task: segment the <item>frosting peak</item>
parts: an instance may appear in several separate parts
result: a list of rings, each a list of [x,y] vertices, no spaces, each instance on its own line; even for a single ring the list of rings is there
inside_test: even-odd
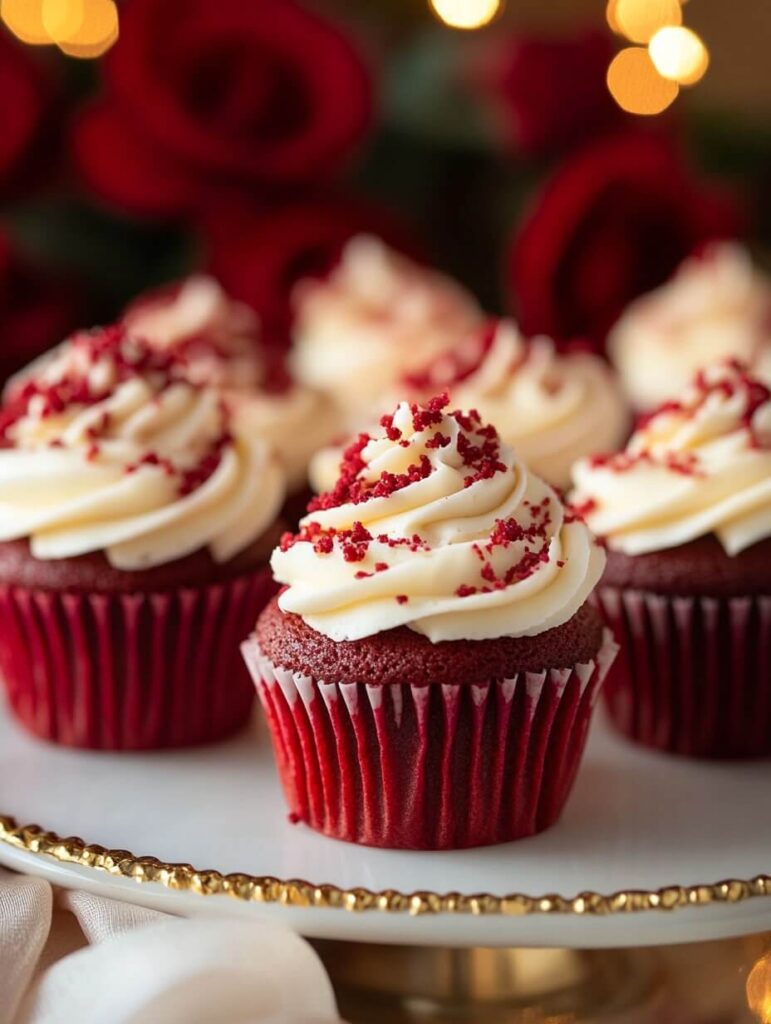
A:
[[[141,297],[132,303],[123,314],[123,322],[132,334],[143,338],[156,348],[173,352],[186,368],[186,376],[194,383],[240,388],[257,386],[264,379],[264,366],[258,348],[259,322],[255,313],[246,305],[231,298],[214,278],[204,275],[193,275],[175,286]]]
[[[3,445],[0,451],[0,541],[29,536],[32,554],[39,559],[66,558],[101,550],[116,568],[132,570],[172,561],[207,546],[217,561],[226,561],[257,539],[274,518],[283,498],[283,476],[265,443],[244,433],[216,390],[190,384],[178,359],[130,335],[122,325],[76,336],[61,346],[38,375],[28,376],[3,407],[0,417]]]
[[[608,350],[632,403],[640,409],[649,409],[679,394],[699,369],[727,358],[736,358],[746,363],[754,374],[771,383],[771,282],[754,266],[748,252],[736,243],[724,242],[711,245],[700,254],[686,259],[668,283],[631,303],[609,335]]]
[[[483,319],[474,298],[457,283],[436,271],[418,265],[386,247],[378,238],[358,235],[345,246],[339,264],[324,281],[301,281],[294,295],[296,314],[292,368],[298,381],[329,393],[354,429],[371,420],[373,409],[381,408],[382,396],[392,392],[404,374],[419,369],[442,352],[447,352]]]
[[[336,640],[355,639],[405,624],[435,641],[533,635],[567,621],[583,603],[602,572],[604,556],[583,523],[571,516],[550,486],[531,474],[476,412],[445,412],[446,396],[422,406],[401,403],[373,436],[363,434],[346,450],[336,487],[313,501],[297,535],[285,535],[271,562],[277,580],[289,586],[278,599],[282,610],[299,614],[309,626]]]
[[[450,388],[453,403],[462,408],[476,407],[488,422],[495,423],[502,436],[533,470],[556,487],[569,487],[571,466],[580,456],[613,448],[623,440],[629,421],[626,403],[613,373],[600,358],[582,350],[558,354],[551,339],[539,336],[527,342],[511,321],[500,321],[475,334],[432,368],[434,374],[455,374],[455,379],[436,380],[436,385]]]
[[[574,468],[575,502],[587,508],[587,520],[595,532],[607,536],[609,545],[631,555],[677,546],[714,531],[728,554],[735,554],[771,534],[771,391],[736,362],[731,361],[701,370],[679,400],[667,402],[643,422],[622,453],[583,460]]]
[[[185,376],[194,383],[217,386],[247,428],[253,430],[270,444],[282,460],[291,490],[301,488],[306,483],[308,463],[315,449],[331,440],[337,430],[337,418],[328,400],[318,392],[296,385],[283,390],[268,390],[266,379],[270,374],[267,360],[260,349],[260,326],[256,314],[246,305],[231,298],[214,278],[195,274],[174,287],[137,299],[124,313],[123,320],[131,332],[145,339],[154,347],[174,354],[184,367]]]

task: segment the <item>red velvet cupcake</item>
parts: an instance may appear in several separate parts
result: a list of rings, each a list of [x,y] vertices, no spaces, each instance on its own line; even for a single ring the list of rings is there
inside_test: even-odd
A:
[[[238,641],[275,589],[265,561],[284,494],[284,474],[268,446],[246,433],[215,390],[190,384],[176,361],[114,327],[76,336],[19,388],[0,412],[0,664],[10,705],[21,722],[35,735],[67,745],[106,749],[141,749],[212,741],[233,731],[248,718],[253,689],[238,657]]]
[[[527,470],[476,413],[445,413],[440,399],[423,408],[402,403],[375,436],[361,435],[345,454],[336,488],[313,501],[297,535],[285,534],[270,563],[284,590],[264,611],[244,649],[268,719],[281,778],[292,814],[327,835],[368,845],[420,849],[449,849],[504,842],[536,833],[558,820],[580,762],[595,701],[616,646],[587,599],[603,569],[605,557],[582,521],[569,515],[554,490]]]
[[[593,529],[607,539],[608,563],[596,596],[601,611],[623,646],[605,691],[612,720],[623,733],[644,744],[680,754],[722,758],[771,755],[771,391],[733,362],[704,370],[678,401],[667,403],[642,424],[623,453],[583,461],[576,466],[574,499]]]

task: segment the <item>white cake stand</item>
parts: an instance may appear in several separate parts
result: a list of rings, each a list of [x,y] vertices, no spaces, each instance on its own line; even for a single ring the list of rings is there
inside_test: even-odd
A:
[[[612,735],[602,721],[595,726],[575,790],[559,825],[542,835],[504,846],[447,853],[391,852],[340,843],[289,823],[272,762],[269,742],[257,724],[232,742],[204,749],[159,754],[110,755],[58,749],[28,738],[0,710],[0,863],[56,882],[179,914],[223,913],[271,916],[310,937],[361,942],[443,946],[614,947],[682,943],[771,930],[771,762],[715,763],[682,760],[640,750]]]

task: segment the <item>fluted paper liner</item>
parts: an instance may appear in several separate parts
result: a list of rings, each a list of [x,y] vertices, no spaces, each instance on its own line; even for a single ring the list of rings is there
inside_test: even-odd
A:
[[[240,657],[239,645],[275,589],[267,568],[224,582],[200,587],[143,594],[57,592],[9,586],[0,586],[0,665],[9,703],[16,717],[31,732],[44,739],[75,747],[111,750],[155,749],[204,743],[224,737],[242,725],[249,716],[254,689]]]
[[[595,660],[566,669],[529,673],[480,685],[328,683],[271,663],[252,635],[242,648],[270,726],[278,769],[292,815],[329,836],[373,846],[418,849],[450,849],[505,842],[537,833],[556,822],[568,796],[583,752],[592,711],[617,647],[607,629]]]
[[[611,719],[622,733],[648,746],[690,756],[725,758],[771,755],[771,595],[724,598],[666,596],[638,590],[625,590],[604,586],[594,593],[599,610],[619,641],[622,649],[604,690]]]

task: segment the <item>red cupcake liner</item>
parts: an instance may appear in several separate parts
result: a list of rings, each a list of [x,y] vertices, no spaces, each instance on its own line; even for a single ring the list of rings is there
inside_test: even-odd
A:
[[[18,720],[35,736],[64,745],[91,749],[118,750],[156,749],[206,743],[231,734],[249,718],[254,689],[240,657],[240,643],[275,590],[268,569],[209,586],[146,594],[71,593],[0,586],[0,668],[10,705]]]
[[[598,608],[622,647],[604,690],[612,722],[621,732],[640,743],[663,750],[696,757],[731,758],[771,755],[771,596],[720,597],[678,597],[603,586],[594,593]]]
[[[595,702],[617,648],[608,630],[595,660],[571,668],[530,673],[480,685],[327,683],[273,664],[263,653],[254,635],[242,647],[266,714],[282,784],[293,817],[330,836],[371,846],[414,849],[452,849],[506,842],[536,833],[556,822],[571,789],[581,759]]]

